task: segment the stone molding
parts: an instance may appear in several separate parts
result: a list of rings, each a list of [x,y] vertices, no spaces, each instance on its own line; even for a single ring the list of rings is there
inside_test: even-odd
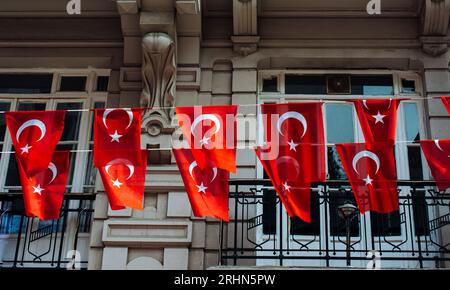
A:
[[[421,17],[421,23],[422,37],[420,38],[422,45],[422,50],[426,53],[433,56],[438,56],[447,52],[448,48],[448,42],[449,40],[447,36],[449,23],[450,11],[450,0],[425,0]]]
[[[246,56],[253,53],[257,51],[259,41],[259,37],[257,35],[257,23],[258,13],[257,6],[258,0],[233,0],[233,36],[230,38],[233,43],[233,51],[241,55]]]
[[[128,247],[133,246],[151,248],[180,247],[186,247],[190,245],[192,240],[192,222],[188,221],[170,221],[148,220],[109,219],[104,222],[102,240],[105,246],[121,246]]]

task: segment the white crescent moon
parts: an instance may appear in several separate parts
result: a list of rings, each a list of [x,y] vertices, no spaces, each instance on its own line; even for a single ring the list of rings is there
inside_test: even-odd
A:
[[[58,173],[56,165],[54,163],[50,162],[48,168],[49,169],[51,170],[52,174],[52,178],[50,182],[48,183],[50,184],[54,181],[57,176]]]
[[[194,161],[190,164],[189,168],[189,172],[192,179],[194,179],[193,172],[194,168],[198,166],[196,161]],[[215,167],[212,168],[214,176],[213,177],[211,181],[211,184],[216,178],[218,173],[218,169]]]
[[[129,160],[125,159],[116,159],[111,161],[105,166],[105,170],[108,175],[110,175],[109,170],[111,166],[115,165],[122,164],[126,165],[129,169],[130,173],[128,177],[127,176],[127,180],[131,178],[134,174],[135,169],[134,166]]]
[[[435,139],[434,142],[436,146],[440,151],[445,152],[442,147],[441,147],[439,142],[440,140],[439,139]]]
[[[297,160],[290,156],[285,156],[278,158],[276,162],[278,166],[284,163],[286,163],[293,164],[296,170],[296,176],[298,177],[300,173],[300,165]]]
[[[304,116],[298,112],[290,111],[283,114],[278,121],[277,125],[278,131],[283,137],[284,135],[281,131],[281,127],[285,120],[290,119],[290,118],[297,119],[303,125],[304,129],[303,133],[301,137],[303,138],[307,131],[307,122]]]
[[[191,126],[191,132],[194,136],[194,131],[197,125],[201,122],[205,120],[210,120],[216,125],[216,129],[214,133],[215,134],[217,134],[219,131],[221,127],[221,125],[220,121],[218,117],[212,114],[203,114],[195,118],[195,119]]]
[[[36,119],[32,119],[23,123],[19,128],[16,134],[16,139],[18,143],[19,141],[19,139],[22,132],[27,128],[31,126],[35,126],[39,128],[41,132],[41,136],[40,137],[37,141],[38,141],[42,140],[46,133],[46,128],[45,124],[41,121]]]
[[[132,110],[129,108],[119,108],[117,109],[106,109],[103,114],[103,122],[105,127],[108,128],[107,124],[106,123],[107,116],[112,112],[116,110],[123,110],[128,114],[129,118],[129,122],[127,127],[125,128],[127,129],[130,127],[133,121],[134,117]]]
[[[354,171],[359,175],[359,173],[356,168],[356,166],[359,160],[365,157],[372,159],[376,163],[377,167],[375,174],[377,174],[380,168],[380,161],[377,155],[374,153],[370,151],[365,150],[356,154],[353,159],[352,163]]]
[[[367,100],[363,100],[363,104],[366,109],[369,110],[370,110],[370,109],[367,104]],[[392,102],[392,98],[389,99],[390,101],[389,105],[387,109],[388,111],[391,107]]]
[[[366,109],[369,110],[371,109],[367,106],[367,100],[363,100],[363,104]]]

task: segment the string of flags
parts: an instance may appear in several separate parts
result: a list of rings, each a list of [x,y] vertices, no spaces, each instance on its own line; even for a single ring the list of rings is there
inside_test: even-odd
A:
[[[326,181],[325,144],[322,102],[304,102],[306,103],[261,104],[265,144],[254,148],[255,153],[272,183],[289,216],[297,216],[307,222],[311,222],[311,183]],[[177,107],[176,112],[186,146],[172,147],[173,153],[188,195],[194,215],[198,217],[206,216],[229,221],[228,200],[228,181],[230,172],[236,173],[236,120],[238,105],[223,106]],[[69,171],[69,151],[55,151],[62,134],[66,111],[5,111],[6,123],[12,138],[24,199],[26,215],[46,220],[59,218]],[[398,210],[397,181],[394,151],[397,113],[398,106],[403,99],[379,99],[375,100],[353,100],[366,143],[336,144],[337,151],[351,186],[361,214],[370,211],[387,213]],[[99,172],[112,210],[119,210],[128,207],[143,211],[147,155],[147,150],[141,150],[141,131],[143,108],[119,108],[115,109],[94,109],[94,165]],[[423,140],[420,144],[439,190],[443,191],[450,187],[450,140]],[[450,115],[450,96],[440,97]]]

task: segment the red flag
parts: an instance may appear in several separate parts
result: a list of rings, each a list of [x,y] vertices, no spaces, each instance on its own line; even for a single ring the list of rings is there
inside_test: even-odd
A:
[[[203,217],[207,216],[223,220],[229,222],[228,205],[228,199],[229,187],[228,183],[229,173],[226,171],[218,168],[209,163],[203,170],[198,166],[190,149],[172,149],[180,172],[190,201],[193,212],[196,217]]]
[[[381,213],[389,213],[398,210],[398,199],[396,170],[393,145],[385,143],[380,143],[372,146],[369,150],[364,143],[351,143],[349,144],[336,144],[337,149],[342,163],[350,183],[361,213],[368,211],[373,211]]]
[[[133,164],[137,164],[141,162],[141,156],[140,152],[141,148],[141,138],[142,109],[119,108],[119,109],[95,109],[94,136],[94,165],[99,168],[106,165],[101,163],[103,161],[110,162],[108,161],[126,156]],[[107,152],[109,159],[101,158]]]
[[[355,100],[353,101],[361,126],[363,134],[365,138],[365,142],[369,145],[379,142],[388,142],[392,144],[395,144],[396,128],[397,110],[400,103],[403,99],[380,99],[376,100]]]
[[[450,114],[450,96],[442,96],[441,99],[445,106],[449,114]]]
[[[216,167],[222,169],[235,173],[236,171],[236,122],[237,106],[233,105],[231,106],[217,106],[195,107],[177,107],[176,110],[178,120],[184,134],[190,145],[194,157],[201,169],[205,170],[210,162],[214,163]]]
[[[98,156],[100,164],[106,164],[103,166],[98,167],[100,174],[110,205],[112,210],[120,210],[128,207],[140,210],[143,210],[143,204],[147,163],[147,150],[139,150],[140,161],[136,162],[132,162],[130,157],[125,155],[125,154],[118,158],[110,156],[108,152],[99,151]],[[135,155],[133,152],[129,155]]]
[[[32,176],[42,171],[47,169],[60,139],[64,128],[65,111],[18,111],[14,112],[5,112],[6,121],[13,143],[16,153],[16,157],[18,161],[23,167],[28,176]]]
[[[269,104],[262,105],[263,123],[264,121],[266,139],[271,151],[279,150],[279,156],[292,155],[300,164],[303,169],[302,174],[305,181],[314,182],[318,182],[325,181],[326,177],[325,152],[325,141],[323,127],[322,103],[315,102],[309,103],[303,103]]]
[[[450,139],[445,140],[433,140],[420,141],[423,152],[430,168],[432,174],[440,191],[444,191],[448,188],[450,188]]]
[[[267,150],[260,147],[256,147],[255,151],[258,158],[262,164],[285,208],[290,217],[297,216],[307,222],[311,222],[311,194],[310,183],[307,171],[309,171],[308,167],[303,167],[298,159],[300,155],[290,153],[289,146],[281,146],[286,148],[280,148],[280,152],[286,152],[286,154],[270,157],[271,153],[265,152]],[[303,151],[303,147],[311,145],[300,145],[296,148]],[[272,155],[277,155],[276,152]]]
[[[69,169],[69,151],[56,151],[54,154],[46,169],[32,176],[27,175],[18,157],[17,162],[20,179],[24,196],[24,203],[27,217],[37,217],[43,220],[57,219],[60,218],[60,211],[63,200],[67,182]]]

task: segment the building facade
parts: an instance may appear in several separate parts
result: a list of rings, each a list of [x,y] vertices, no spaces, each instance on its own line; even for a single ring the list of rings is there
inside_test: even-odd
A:
[[[76,150],[71,155],[71,171],[62,217],[59,221],[43,222],[23,217],[20,201],[20,186],[11,149],[11,141],[2,115],[0,126],[0,186],[2,210],[0,238],[0,259],[2,267],[60,267],[98,269],[201,269],[241,266],[354,267],[417,268],[450,267],[450,216],[449,196],[436,191],[417,140],[450,138],[450,117],[437,96],[450,95],[449,44],[450,0],[381,0],[381,11],[374,11],[368,0],[90,0],[81,0],[80,14],[68,14],[65,0],[16,0],[0,2],[0,111],[59,109],[81,110],[68,113],[65,132],[58,148]],[[251,148],[261,140],[258,103],[323,100],[327,148],[328,182],[313,186],[313,221],[310,225],[287,217]],[[239,104],[237,173],[230,177],[230,223],[194,217],[179,173],[170,149],[172,136],[179,131],[173,106]],[[339,205],[354,202],[333,143],[364,141],[354,109],[347,99],[379,97],[410,98],[399,107],[396,152],[401,211],[388,215],[357,215],[347,223],[338,216]],[[149,149],[144,210],[111,211],[100,180],[92,165],[92,108],[151,106],[143,116],[142,148]]]

